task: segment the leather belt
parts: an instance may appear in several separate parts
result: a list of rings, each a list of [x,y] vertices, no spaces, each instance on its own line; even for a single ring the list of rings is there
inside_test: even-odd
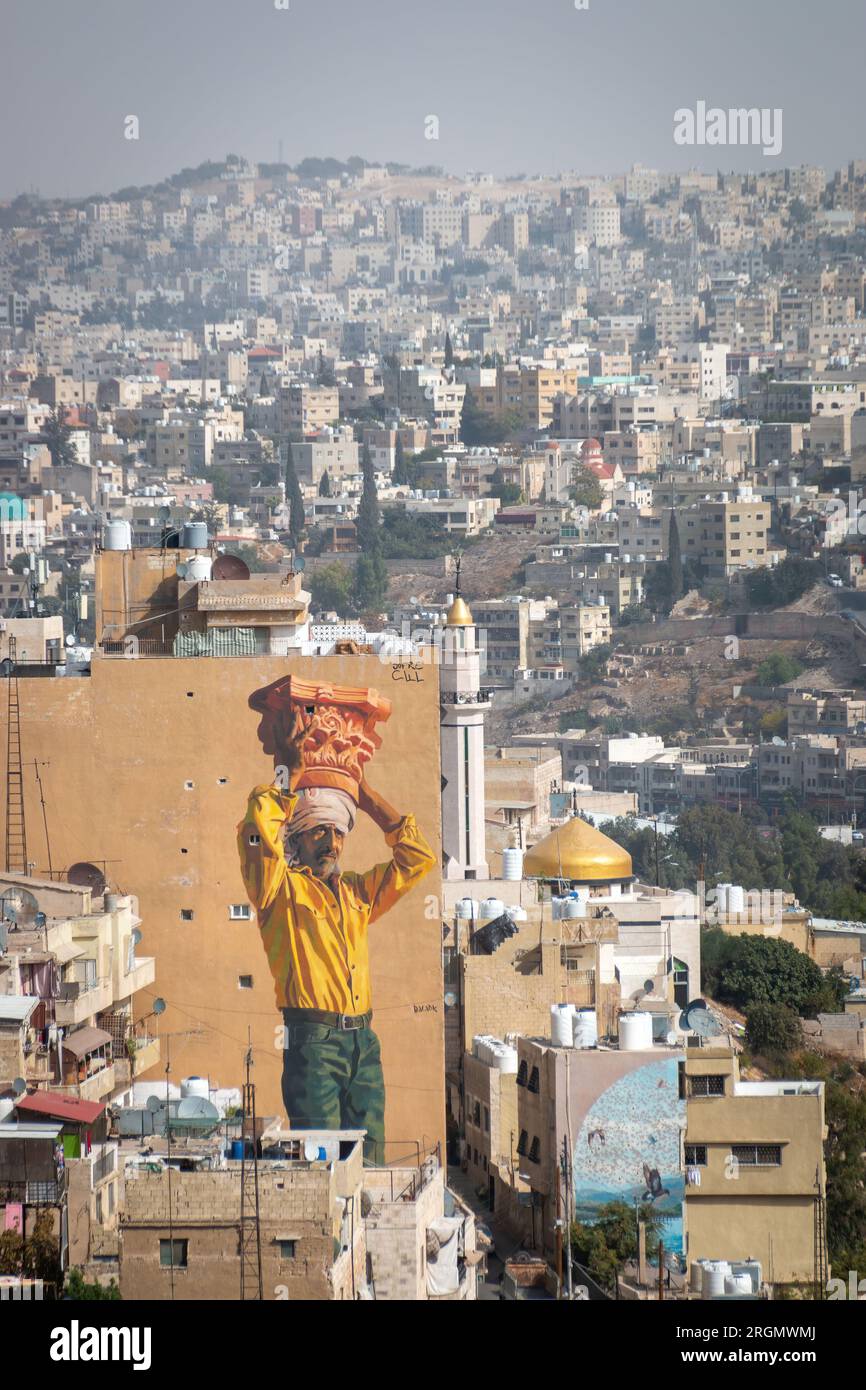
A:
[[[287,1008],[282,1011],[284,1019],[287,1024],[294,1022],[316,1023],[325,1025],[341,1031],[349,1031],[361,1029],[369,1026],[372,1020],[372,1011],[359,1015],[354,1016],[308,1008]]]

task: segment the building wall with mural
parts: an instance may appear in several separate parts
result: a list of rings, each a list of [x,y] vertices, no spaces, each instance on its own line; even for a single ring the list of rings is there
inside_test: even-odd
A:
[[[110,887],[138,894],[144,952],[157,958],[155,994],[168,1002],[158,1026],[170,1039],[172,1080],[198,1073],[224,1086],[239,1084],[250,1029],[259,1114],[281,1114],[282,1029],[269,965],[240,871],[236,836],[253,786],[273,782],[274,764],[257,738],[260,716],[248,703],[251,693],[289,675],[337,686],[377,690],[391,702],[390,717],[378,726],[381,741],[365,771],[370,785],[402,813],[412,813],[435,859],[432,870],[368,929],[375,1031],[381,1041],[386,1097],[388,1161],[443,1139],[444,1083],[441,953],[441,857],[438,687],[434,671],[408,683],[370,654],[323,658],[260,656],[224,658],[94,658],[91,677],[19,679],[28,857],[36,874],[47,876],[50,857],[32,761],[39,761],[54,874],[80,860],[103,865]],[[392,856],[381,830],[360,812],[340,861],[344,870],[365,871]]]

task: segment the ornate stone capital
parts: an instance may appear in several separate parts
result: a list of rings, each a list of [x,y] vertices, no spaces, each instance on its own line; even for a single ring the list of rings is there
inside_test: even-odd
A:
[[[302,716],[307,726],[301,740],[304,769],[297,787],[331,787],[345,792],[357,802],[359,785],[367,764],[382,743],[375,725],[390,718],[392,704],[374,689],[345,687],[306,680],[293,674],[257,691],[249,698],[250,707],[264,714],[271,713],[290,717],[294,711]]]

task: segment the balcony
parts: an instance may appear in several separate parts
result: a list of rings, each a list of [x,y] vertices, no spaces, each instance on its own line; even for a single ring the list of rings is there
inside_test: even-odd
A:
[[[120,987],[123,992],[123,997],[133,995],[143,988],[153,983],[155,979],[155,957],[136,957],[131,970],[127,971],[121,978]]]
[[[70,1027],[80,1025],[98,1013],[111,1008],[113,994],[111,980],[103,980],[88,988],[78,987],[77,992],[75,986],[77,982],[67,982],[62,987],[67,997],[56,1000],[56,1021],[59,1026]]]
[[[130,1054],[132,1079],[136,1078],[158,1063],[160,1056],[160,1038],[147,1038],[135,1038],[130,1040],[134,1045],[134,1051]]]

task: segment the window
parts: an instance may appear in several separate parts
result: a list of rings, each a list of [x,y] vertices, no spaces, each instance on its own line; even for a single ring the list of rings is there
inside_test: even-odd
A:
[[[250,975],[240,975],[238,978],[238,987],[241,989],[253,989],[253,977]]]
[[[194,913],[192,909],[181,909],[180,915],[181,921],[190,921],[194,920]]]
[[[490,1113],[488,1107],[484,1106],[483,1110],[484,1122],[484,1129],[488,1134],[490,1131]]]
[[[685,1144],[685,1164],[687,1167],[707,1165],[707,1146],[698,1144]]]
[[[689,1093],[691,1097],[723,1096],[725,1092],[725,1075],[704,1075],[690,1077]]]
[[[252,916],[252,910],[250,904],[231,904],[229,908],[229,915],[231,920],[250,920]]]
[[[771,1145],[746,1144],[744,1145],[731,1145],[731,1156],[742,1166],[781,1166],[781,1145]]]
[[[530,1092],[537,1093],[540,1091],[540,1076],[538,1067],[533,1067],[530,1076],[528,1085],[528,1089]]]
[[[524,1086],[527,1084],[528,1076],[528,1065],[525,1059],[520,1062],[516,1082],[517,1085]]]
[[[166,1268],[188,1268],[188,1241],[184,1239],[176,1240],[160,1239],[159,1246],[160,1266]]]
[[[517,1146],[517,1153],[521,1156],[525,1156],[527,1152],[528,1135],[526,1130],[521,1130]]]
[[[293,1260],[296,1256],[296,1245],[297,1243],[295,1239],[281,1239],[276,1242],[278,1247],[279,1257],[282,1260]]]
[[[528,1156],[530,1161],[537,1164],[540,1162],[540,1141],[538,1137],[534,1136],[531,1143]]]

